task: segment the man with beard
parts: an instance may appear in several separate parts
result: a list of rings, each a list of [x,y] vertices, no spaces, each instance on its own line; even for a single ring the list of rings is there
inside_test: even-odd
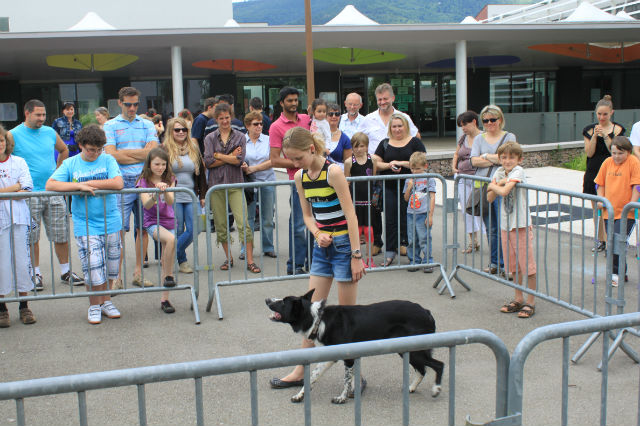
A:
[[[290,180],[293,180],[298,169],[294,167],[293,162],[282,155],[282,144],[285,133],[290,129],[296,127],[302,127],[309,130],[310,126],[310,117],[306,114],[299,114],[297,110],[299,101],[299,91],[292,87],[284,87],[280,92],[280,104],[283,111],[279,118],[272,123],[269,131],[270,151],[270,158],[272,166],[286,168]],[[304,274],[307,257],[307,233],[299,198],[295,186],[291,186],[291,211],[289,221],[289,257],[287,263],[287,275]]]

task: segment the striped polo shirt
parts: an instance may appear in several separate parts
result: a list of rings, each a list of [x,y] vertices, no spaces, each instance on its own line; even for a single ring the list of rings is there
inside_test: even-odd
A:
[[[326,161],[317,179],[314,180],[310,178],[306,170],[302,170],[302,185],[305,197],[311,205],[313,214],[317,224],[321,232],[329,233],[335,236],[343,235],[348,233],[347,223],[346,218],[342,210],[337,194],[334,189],[328,182],[328,168],[331,163]]]
[[[104,124],[104,129],[106,136],[106,145],[112,145],[116,147],[116,150],[137,149],[143,149],[147,143],[153,141],[158,142],[157,133],[153,123],[149,120],[146,120],[137,115],[134,120],[130,122],[120,114]],[[141,174],[144,162],[132,164],[119,164],[121,172],[123,176],[138,176]]]

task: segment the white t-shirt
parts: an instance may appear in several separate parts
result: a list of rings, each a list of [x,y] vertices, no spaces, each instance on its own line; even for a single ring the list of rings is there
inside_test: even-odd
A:
[[[365,116],[357,130],[364,133],[369,137],[368,151],[370,155],[374,155],[379,144],[382,140],[388,137],[388,125],[385,124],[380,116],[379,109]],[[393,113],[399,113],[405,116],[409,124],[409,134],[412,136],[417,136],[418,130],[408,115],[395,109],[394,108]]]
[[[640,122],[636,122],[632,127],[631,133],[629,138],[633,146],[640,146]]]

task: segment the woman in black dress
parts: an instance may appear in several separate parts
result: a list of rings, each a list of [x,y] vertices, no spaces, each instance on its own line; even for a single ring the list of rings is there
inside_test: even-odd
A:
[[[612,121],[611,118],[614,112],[611,95],[606,95],[597,103],[595,111],[598,122],[585,127],[583,131],[585,150],[587,156],[586,167],[583,184],[583,192],[587,194],[597,195],[596,188],[594,180],[597,175],[600,168],[605,159],[611,156],[610,150],[612,139],[616,136],[624,134],[625,128],[621,125]],[[592,205],[594,216],[594,225],[597,230],[597,238],[592,251],[604,251],[606,248],[606,232],[602,215],[598,220],[596,203],[592,201]]]
[[[413,152],[419,151],[426,152],[426,148],[420,139],[409,134],[409,124],[403,113],[394,113],[389,120],[388,138],[381,141],[376,150],[374,156],[377,165],[377,169],[381,175],[387,175],[410,174],[409,158]],[[385,257],[384,266],[391,265],[396,255],[399,243],[403,246],[407,246],[407,203],[401,195],[406,179],[401,179],[398,186],[398,180],[386,180],[384,187],[384,210],[386,227],[385,234]],[[400,216],[398,219],[398,203],[400,203],[399,212]]]

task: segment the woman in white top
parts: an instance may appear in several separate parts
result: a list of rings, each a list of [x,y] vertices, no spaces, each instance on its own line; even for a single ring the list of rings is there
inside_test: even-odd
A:
[[[29,291],[34,287],[30,274],[31,265],[27,235],[30,223],[30,212],[25,199],[18,199],[14,200],[0,199],[0,245],[3,249],[3,253],[0,257],[0,270],[4,272],[0,274],[0,299],[15,290],[19,296],[27,296]],[[23,192],[29,192],[34,188],[27,164],[23,158],[12,155],[14,144],[6,139],[6,130],[0,124],[0,193]],[[19,312],[20,320],[25,324],[31,324],[37,322],[25,300],[19,306]],[[10,326],[9,314],[5,303],[0,303],[0,328],[5,328]]]
[[[245,160],[241,167],[248,179],[257,182],[276,181],[276,177],[269,158],[270,152],[269,139],[267,135],[262,134],[263,119],[261,114],[255,110],[245,115],[244,123],[247,130],[246,139],[246,151]],[[254,193],[253,201],[248,204],[248,223],[251,229],[255,230],[256,203],[260,201],[259,210],[262,252],[267,256],[275,259],[276,255],[273,241],[274,221],[275,186],[264,186]],[[244,246],[241,250],[241,259],[244,254]]]

